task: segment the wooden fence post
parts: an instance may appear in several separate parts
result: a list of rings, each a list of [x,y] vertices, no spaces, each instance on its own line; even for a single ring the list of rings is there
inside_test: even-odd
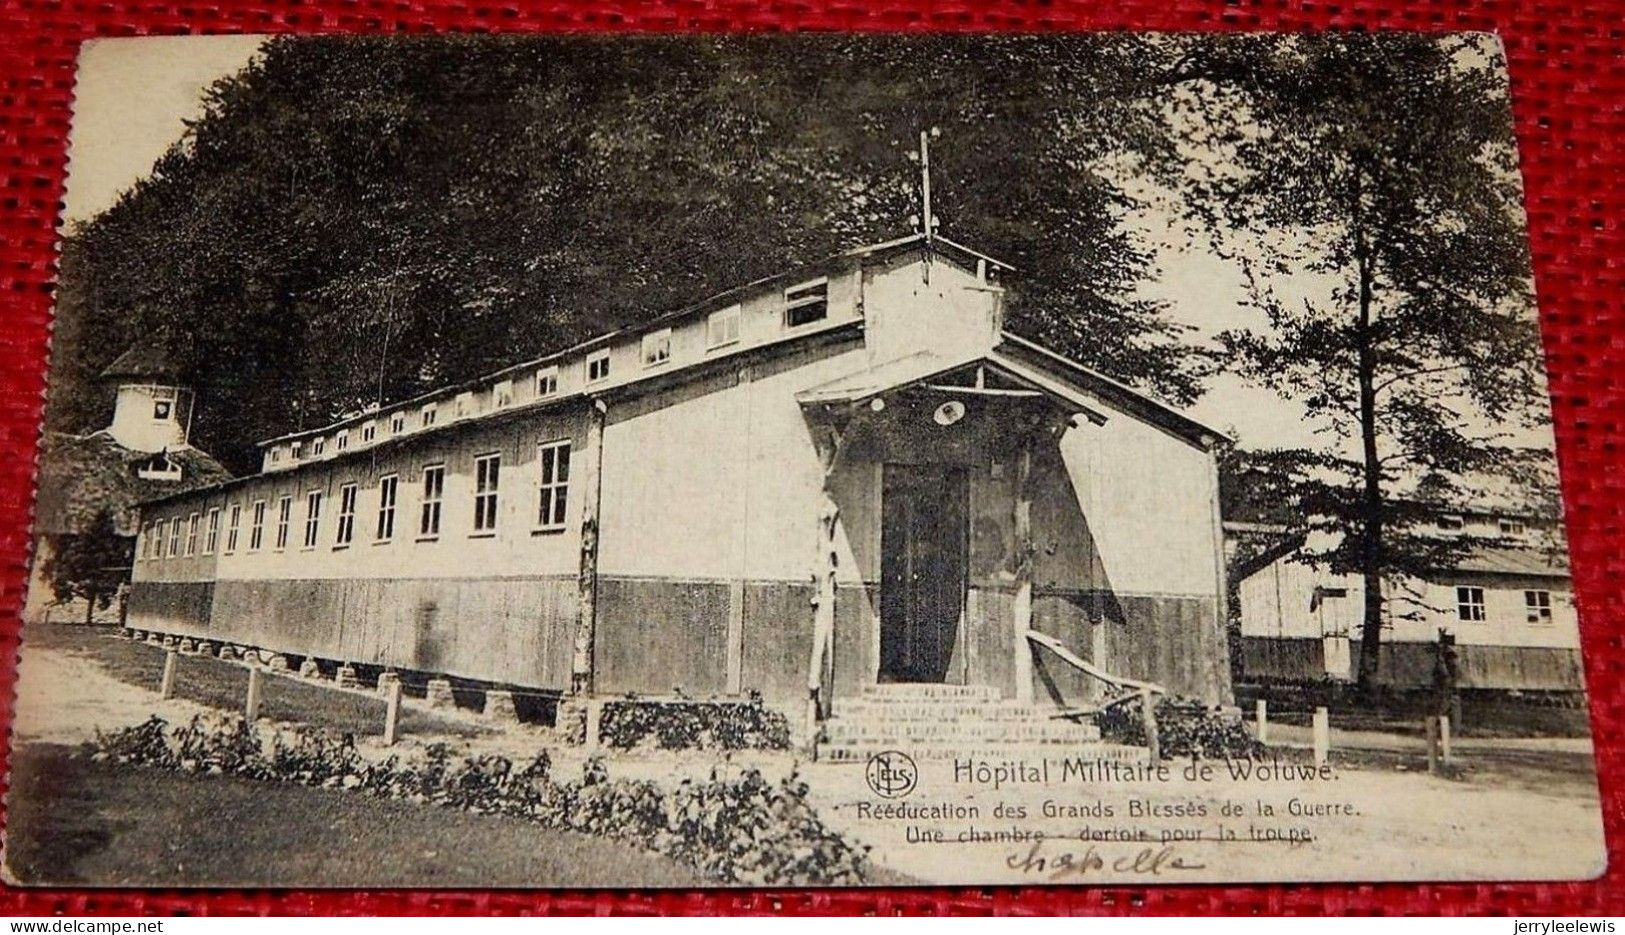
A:
[[[1438,719],[1438,730],[1440,745],[1440,752],[1442,764],[1447,767],[1452,764],[1451,735],[1451,718],[1447,715],[1441,715]]]
[[[386,698],[386,714],[384,730],[384,745],[391,745],[395,744],[397,737],[402,696],[402,683],[397,679],[388,683]]]
[[[1267,701],[1261,698],[1255,701],[1256,740],[1261,743],[1267,743],[1268,737]]]
[[[1425,720],[1425,728],[1428,772],[1432,774],[1438,772],[1439,730],[1440,718],[1430,715]]]
[[[178,651],[171,649],[166,652],[160,686],[160,699],[167,700],[173,698],[174,694],[178,663]]]
[[[1160,762],[1160,740],[1154,707],[1155,701],[1154,697],[1148,689],[1142,689],[1140,693],[1141,711],[1147,743],[1149,762],[1154,766]]]
[[[261,703],[263,688],[262,681],[264,672],[257,666],[250,666],[245,707],[245,718],[250,722],[257,720]]]
[[[1316,766],[1324,765],[1328,761],[1330,744],[1329,731],[1329,713],[1327,707],[1317,707],[1313,716],[1313,743],[1314,761]]]

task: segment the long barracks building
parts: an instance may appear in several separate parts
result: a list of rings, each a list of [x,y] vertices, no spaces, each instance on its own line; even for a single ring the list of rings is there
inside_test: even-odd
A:
[[[555,355],[321,428],[265,441],[262,473],[143,505],[127,622],[132,629],[324,659],[545,691],[725,697],[760,691],[769,703],[799,715],[882,683],[944,683],[1023,703],[1074,707],[1091,697],[1090,680],[1054,652],[1057,646],[1096,667],[1220,704],[1230,701],[1229,664],[1221,610],[1224,577],[1213,431],[1153,399],[1002,329],[1000,262],[940,237],[917,235],[844,254],[728,292],[635,329],[612,332]]]

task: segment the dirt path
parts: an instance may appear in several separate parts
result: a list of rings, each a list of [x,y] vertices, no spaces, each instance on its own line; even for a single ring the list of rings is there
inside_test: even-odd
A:
[[[182,699],[160,700],[156,691],[141,689],[111,677],[93,657],[44,647],[27,647],[20,657],[16,711],[12,734],[14,744],[38,741],[75,744],[93,739],[98,728],[104,731],[139,724],[155,713],[174,723],[190,720],[194,715],[212,713],[212,709]]]

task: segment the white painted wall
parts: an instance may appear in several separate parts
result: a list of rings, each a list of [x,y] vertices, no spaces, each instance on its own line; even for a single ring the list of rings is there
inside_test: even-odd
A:
[[[142,452],[154,452],[182,447],[187,443],[187,420],[191,403],[191,393],[174,386],[126,384],[118,388],[113,419],[106,431],[120,444],[129,449]],[[156,414],[156,407],[166,400],[168,404],[168,416],[161,417]]]
[[[1432,583],[1414,578],[1391,584],[1385,590],[1388,622],[1382,638],[1394,642],[1435,643],[1440,627],[1456,635],[1458,644],[1566,648],[1579,647],[1578,619],[1568,578],[1518,578],[1459,572]],[[1238,588],[1243,636],[1301,638],[1323,636],[1323,628],[1340,621],[1350,635],[1358,639],[1363,609],[1364,584],[1357,575],[1336,575],[1284,556],[1241,581]],[[1460,583],[1485,589],[1486,621],[1462,621],[1457,611],[1455,587]],[[1552,623],[1546,624],[1527,623],[1524,599],[1525,589],[1549,590],[1552,603]],[[1322,599],[1320,608],[1310,611],[1315,586],[1346,589],[1347,596]],[[1402,619],[1413,612],[1419,619]]]
[[[1096,399],[1095,406],[1109,416],[1103,426],[1082,419],[1060,440],[1063,457],[1098,548],[1107,581],[1118,593],[1218,596],[1219,560],[1214,502],[1216,477],[1211,453]]]

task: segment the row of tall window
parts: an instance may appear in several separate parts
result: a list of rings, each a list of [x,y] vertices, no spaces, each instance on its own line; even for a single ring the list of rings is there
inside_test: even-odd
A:
[[[214,553],[221,542],[222,508],[214,507],[200,514],[153,521],[143,532],[139,555],[144,560],[193,555]],[[538,446],[537,502],[533,528],[537,531],[557,531],[565,528],[570,472],[571,442],[555,440]],[[496,534],[500,514],[503,474],[501,453],[492,453],[475,458],[469,535],[488,536]],[[445,464],[423,466],[417,482],[418,500],[414,534],[421,541],[440,537],[445,516]],[[248,552],[263,550],[267,536],[268,500],[258,499],[247,505],[234,503],[225,508],[223,554],[237,552],[246,513]],[[373,542],[390,542],[396,537],[400,500],[400,475],[391,473],[378,478]],[[352,482],[339,485],[331,545],[344,548],[355,542],[360,501],[360,484]],[[305,494],[301,547],[311,550],[322,543],[326,490],[310,490]],[[286,550],[293,527],[294,495],[284,495],[275,500],[269,531],[273,550]]]

